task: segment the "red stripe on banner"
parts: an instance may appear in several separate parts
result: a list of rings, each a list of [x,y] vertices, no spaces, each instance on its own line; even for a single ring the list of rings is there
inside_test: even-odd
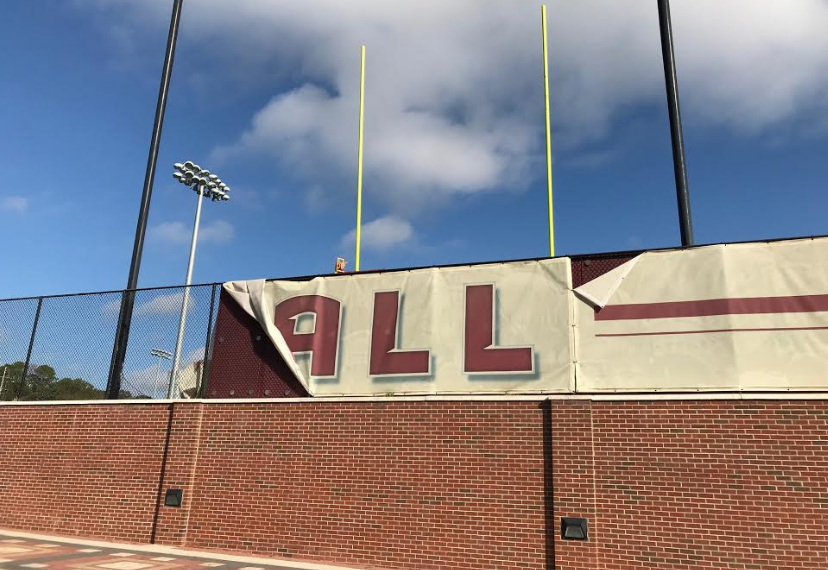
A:
[[[828,295],[814,295],[775,297],[734,298],[688,301],[616,305],[609,305],[595,312],[595,321],[628,320],[692,317],[737,314],[803,313],[828,311]]]
[[[646,336],[682,335],[697,334],[715,333],[738,332],[763,332],[786,331],[805,331],[828,330],[828,327],[792,327],[788,328],[750,328],[728,329],[723,329],[676,331],[663,331],[651,332],[629,333],[610,333],[596,334],[595,337],[623,337]]]

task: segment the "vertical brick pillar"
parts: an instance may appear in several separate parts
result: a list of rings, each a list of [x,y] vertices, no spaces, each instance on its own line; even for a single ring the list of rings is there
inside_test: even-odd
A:
[[[158,501],[158,512],[153,533],[153,543],[174,546],[183,546],[185,543],[190,512],[194,502],[194,480],[199,450],[203,413],[203,404],[183,401],[170,404],[169,431],[161,477],[161,483]],[[183,500],[181,508],[165,506],[165,497],[167,489],[183,489]]]
[[[554,501],[555,562],[557,570],[594,570],[599,568],[597,553],[600,528],[598,523],[595,499],[595,475],[593,453],[592,402],[581,400],[552,401],[551,417],[552,429],[552,469]],[[588,541],[562,540],[560,536],[560,517],[586,517],[588,521]]]

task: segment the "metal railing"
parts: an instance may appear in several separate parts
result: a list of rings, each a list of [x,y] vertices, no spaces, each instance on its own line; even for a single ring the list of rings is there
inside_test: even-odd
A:
[[[105,292],[0,300],[0,400],[85,400],[104,399],[107,391],[113,346],[122,298],[127,291]],[[220,284],[134,289],[135,303],[127,352],[121,379],[120,399],[165,399],[170,391],[174,398],[191,398],[201,395],[207,383],[220,290]],[[178,373],[174,377],[171,369],[178,337],[183,301],[187,298],[186,322],[182,338]]]

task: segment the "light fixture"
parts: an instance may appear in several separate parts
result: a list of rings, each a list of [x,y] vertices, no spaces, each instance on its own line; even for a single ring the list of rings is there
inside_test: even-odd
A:
[[[192,161],[188,160],[183,163],[175,163],[173,176],[178,182],[191,189],[197,194],[197,203],[187,272],[186,276],[178,334],[167,392],[167,398],[172,399],[174,395],[174,390],[179,372],[180,359],[185,327],[195,253],[197,244],[202,202],[202,197],[209,197],[213,202],[220,201],[228,201],[230,188],[219,179],[218,175],[212,173],[208,170],[204,170]]]
[[[167,489],[165,496],[165,500],[164,504],[168,507],[174,507],[179,508],[182,506],[183,498],[183,489]]]
[[[189,160],[184,163],[174,163],[175,171],[172,176],[179,182],[195,191],[199,195],[211,198],[212,201],[228,201],[230,188],[215,174],[206,169],[202,170],[200,166]]]
[[[588,536],[588,526],[586,518],[576,517],[561,517],[561,537],[565,540],[587,540]]]

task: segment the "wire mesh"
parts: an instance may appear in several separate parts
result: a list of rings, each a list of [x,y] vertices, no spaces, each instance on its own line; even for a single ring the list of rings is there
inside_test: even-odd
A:
[[[624,252],[617,254],[601,254],[590,256],[585,256],[573,257],[571,260],[571,265],[573,288],[576,288],[595,279],[630,260],[635,257],[637,253]]]
[[[121,296],[120,292],[44,298],[37,323],[26,380],[20,388],[17,398],[21,400],[42,400],[103,399],[107,383],[112,348]]]
[[[224,293],[220,295],[221,308],[215,328],[213,348],[215,355],[210,371],[208,388],[204,393],[205,398],[275,398],[308,396],[307,392],[297,380],[258,322],[244,311],[228,294]]]
[[[286,397],[306,395],[257,322],[226,298],[220,298],[220,285],[204,285],[137,290],[119,394],[121,399],[148,398],[152,399],[206,397]],[[43,400],[102,399],[106,395],[117,324],[124,291],[0,301],[0,400]],[[588,282],[634,257],[635,252],[616,253],[572,258],[573,287]],[[183,315],[177,374],[172,373]],[[209,363],[214,351],[215,364]]]
[[[211,368],[209,386],[203,396],[207,398],[264,398],[303,397],[309,395],[296,379],[257,321],[246,313],[238,304],[226,295],[222,295],[220,317],[216,325],[214,348],[216,357]],[[598,277],[635,257],[636,251],[585,256],[572,258],[572,272],[573,286],[577,287]]]
[[[155,399],[187,397],[196,397],[200,392],[204,374],[204,357],[208,342],[208,327],[211,323],[211,302],[214,286],[209,285],[137,291],[130,334],[121,382],[121,398],[143,397]],[[172,371],[182,314],[184,314],[184,325],[179,353],[178,375],[173,376]],[[213,303],[213,325],[218,304]],[[186,312],[182,311],[186,297],[187,303]]]
[[[22,376],[38,303],[38,299],[25,299],[0,302],[0,400],[10,401],[16,399],[20,389]]]
[[[0,400],[92,400],[105,398],[110,372],[113,346],[124,291],[0,301]],[[214,285],[135,290],[135,305],[121,382],[120,399],[177,397],[198,397],[205,378],[204,355],[210,341],[218,307]],[[185,296],[188,300],[181,337],[179,371],[171,385],[171,367],[177,344]]]

